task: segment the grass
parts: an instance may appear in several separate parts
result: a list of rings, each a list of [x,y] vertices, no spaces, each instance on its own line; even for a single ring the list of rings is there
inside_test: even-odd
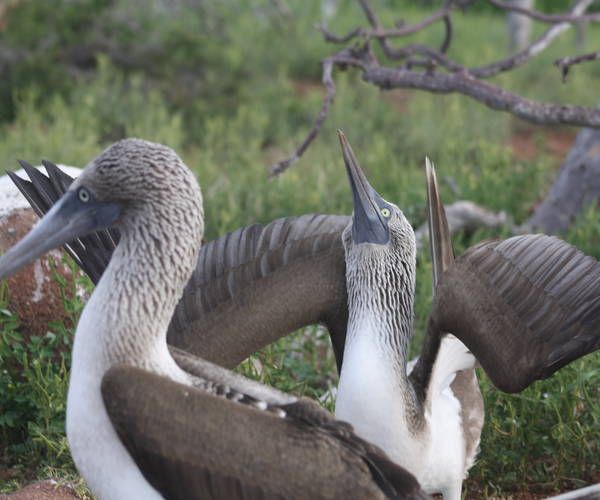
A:
[[[422,160],[427,153],[436,163],[445,202],[466,198],[495,210],[506,210],[517,223],[523,222],[546,192],[555,175],[559,159],[542,151],[533,158],[521,156],[510,147],[512,137],[532,129],[459,96],[436,96],[414,92],[382,92],[361,82],[356,73],[335,73],[338,96],[322,132],[301,161],[280,178],[267,180],[267,166],[289,153],[307,131],[322,100],[318,60],[335,49],[321,41],[312,28],[320,15],[319,1],[288,1],[294,15],[286,22],[269,17],[259,2],[222,3],[207,17],[181,16],[156,27],[148,13],[149,32],[173,49],[173,66],[151,75],[142,72],[122,73],[103,58],[93,73],[76,78],[69,88],[49,86],[56,80],[24,79],[10,90],[14,115],[0,126],[0,157],[10,169],[20,157],[35,163],[41,159],[83,166],[117,137],[138,136],[172,145],[197,174],[203,188],[208,239],[243,225],[307,212],[350,213],[351,200],[335,136],[336,128],[344,129],[375,188],[400,206],[416,227],[425,220]],[[600,354],[594,354],[574,363],[519,395],[505,395],[495,390],[481,373],[487,413],[480,457],[466,484],[467,495],[476,498],[527,491],[541,494],[569,489],[600,479],[600,407]],[[0,291],[0,492],[10,491],[37,477],[57,477],[69,480],[76,477],[64,436],[64,405],[73,328],[68,324],[49,324],[47,334],[36,339],[19,330],[19,319],[7,309],[7,290]],[[322,399],[324,406],[334,408],[327,391],[336,384],[335,364],[325,331],[311,327],[283,339],[243,362],[238,371],[261,381],[295,393]],[[562,84],[552,60],[573,51],[573,35],[567,33],[553,48],[519,70],[493,79],[507,88],[536,99],[594,104],[600,66],[592,64],[574,68],[567,84]],[[503,19],[484,13],[457,16],[452,56],[470,64],[500,58],[505,44]],[[587,253],[600,258],[600,210],[590,206],[564,237]],[[411,352],[417,354],[431,300],[431,264],[427,255],[419,255],[416,306],[416,333]],[[188,95],[185,86],[168,76],[187,61],[203,61],[205,69],[196,93]],[[330,29],[342,32],[363,22],[358,8],[351,2],[344,2]],[[459,234],[454,241],[457,253],[493,233],[482,231],[471,235]],[[74,324],[84,303],[65,292],[64,302]],[[556,129],[534,129],[534,141],[542,147]],[[413,38],[432,43],[443,35],[435,27]],[[599,45],[600,34],[590,29],[587,50]],[[391,8],[381,6],[381,17],[389,25],[395,16]],[[406,20],[420,19],[424,11],[409,7]]]

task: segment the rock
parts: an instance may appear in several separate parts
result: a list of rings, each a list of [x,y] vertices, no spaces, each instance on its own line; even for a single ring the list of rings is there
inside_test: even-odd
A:
[[[54,480],[46,480],[31,484],[17,491],[7,495],[0,495],[0,500],[73,500],[79,498],[72,486],[63,484],[59,484]]]
[[[72,280],[71,270],[62,263],[63,250],[54,250],[23,269],[13,276],[7,279],[10,310],[18,314],[21,323],[20,330],[27,335],[44,335],[48,328],[48,323],[58,320],[64,321],[68,319],[64,309],[60,287],[53,278],[53,272],[58,272],[64,277]],[[25,199],[7,176],[1,176],[0,181],[0,252],[4,252],[25,236],[38,219]],[[76,176],[81,171],[73,167],[64,167],[69,175]],[[26,178],[23,170],[16,173]]]

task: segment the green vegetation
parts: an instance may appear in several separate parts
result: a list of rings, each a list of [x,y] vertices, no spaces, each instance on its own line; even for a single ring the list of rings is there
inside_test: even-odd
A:
[[[54,0],[46,2],[23,1],[9,13],[0,36],[0,45],[31,51],[0,83],[0,157],[5,168],[13,168],[18,157],[35,163],[42,159],[83,166],[113,140],[131,135],[165,143],[176,149],[201,180],[204,196],[208,239],[248,223],[308,212],[350,213],[351,200],[335,134],[336,128],[344,129],[375,187],[387,198],[397,203],[416,226],[425,221],[423,159],[427,153],[437,165],[444,200],[468,199],[495,210],[505,210],[519,223],[526,219],[549,186],[560,160],[545,147],[558,136],[574,135],[576,131],[534,129],[464,98],[398,91],[385,94],[361,81],[356,73],[336,74],[337,98],[322,133],[299,163],[275,180],[267,180],[267,167],[289,153],[310,127],[322,99],[318,61],[337,48],[324,43],[313,28],[322,14],[317,0],[288,0],[291,16],[279,15],[268,1],[199,2],[203,7],[190,7],[183,1],[166,14],[151,8],[135,10],[124,2]],[[466,483],[467,492],[475,498],[528,490],[545,493],[582,486],[586,481],[600,481],[600,355],[596,354],[575,363],[517,396],[498,393],[481,374],[487,414],[480,458]],[[64,434],[64,407],[73,325],[50,324],[46,335],[38,339],[18,330],[18,320],[7,308],[6,288],[0,292],[0,492],[12,490],[34,477],[74,477]],[[335,365],[325,332],[313,327],[282,340],[240,365],[243,373],[286,390],[318,398],[336,384]],[[565,85],[551,62],[574,51],[574,33],[567,33],[548,51],[523,68],[494,80],[534,99],[595,104],[600,65],[592,64],[574,68]],[[457,16],[452,56],[471,65],[500,58],[507,43],[502,18],[487,11]],[[148,49],[148,64],[131,67],[108,55],[75,72],[63,62],[69,49],[109,38],[123,52]],[[586,252],[600,258],[600,210],[591,206],[564,237]],[[414,354],[418,349],[431,299],[430,258],[424,253],[419,256]],[[364,22],[354,2],[342,1],[339,15],[331,21],[331,29],[341,33]],[[458,254],[478,240],[497,234],[479,232],[454,238]],[[509,146],[523,136],[538,152],[525,155]],[[79,299],[64,299],[74,324],[83,305]],[[413,38],[417,41],[442,39],[441,30],[434,28]],[[590,30],[587,51],[599,45],[600,34]],[[425,11],[411,8],[401,17],[417,20]],[[396,16],[388,5],[380,14],[389,25]]]

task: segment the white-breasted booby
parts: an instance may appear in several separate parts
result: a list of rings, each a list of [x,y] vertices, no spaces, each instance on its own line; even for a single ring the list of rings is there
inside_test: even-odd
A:
[[[598,310],[595,301],[598,291],[588,277],[584,285],[578,282],[583,276],[600,276],[598,262],[558,239],[541,235],[524,235],[501,242],[485,242],[470,249],[452,265],[436,295],[423,352],[410,379],[418,400],[424,401],[433,380],[442,332],[450,331],[473,351],[497,386],[510,392],[520,391],[537,379],[547,377],[565,364],[598,348]],[[170,327],[169,342],[227,366],[233,366],[255,350],[304,324],[323,322],[329,327],[339,368],[342,364],[347,320],[347,300],[344,255],[340,235],[350,218],[312,215],[278,220],[266,226],[254,225],[223,236],[201,249],[193,276],[187,286]],[[472,370],[459,371],[451,385],[461,404],[463,420],[480,405]],[[462,426],[471,434],[465,442],[473,445],[464,452],[465,463],[473,456],[480,429],[480,419],[476,415],[471,424]],[[443,269],[451,260],[451,247],[438,244],[432,248],[442,248],[449,260],[434,257],[434,269]],[[555,321],[543,323],[544,312],[551,312]],[[33,186],[24,180],[22,190],[35,190],[35,178]],[[516,302],[514,293],[522,294]],[[569,273],[561,272],[566,265]]]
[[[46,251],[112,225],[119,229],[119,242],[81,316],[75,335],[67,404],[67,435],[74,462],[94,494],[100,499],[205,498],[425,498],[413,476],[389,460],[382,451],[356,436],[349,425],[339,422],[313,402],[255,384],[210,363],[179,352],[177,364],[169,352],[166,340],[168,324],[194,267],[203,232],[201,191],[193,175],[171,148],[131,138],[114,144],[89,164],[75,182],[27,236],[0,258],[0,280]]]
[[[483,424],[483,402],[474,372],[475,358],[455,336],[448,335],[442,340],[425,394],[417,394],[409,377],[407,366],[408,347],[413,331],[413,306],[416,271],[416,246],[413,228],[397,206],[384,200],[369,184],[344,135],[340,133],[342,150],[353,194],[354,210],[352,221],[342,235],[345,251],[349,317],[343,364],[336,399],[336,416],[351,423],[361,436],[382,447],[392,459],[412,472],[427,493],[442,493],[445,499],[460,500],[462,481],[475,458]],[[427,164],[430,235],[435,285],[444,270],[452,264],[452,253],[442,205],[439,201],[432,167]],[[456,395],[452,385],[459,373],[463,379]]]

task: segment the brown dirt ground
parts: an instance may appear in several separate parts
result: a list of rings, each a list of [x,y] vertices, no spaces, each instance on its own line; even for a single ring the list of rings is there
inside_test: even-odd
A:
[[[509,140],[509,144],[516,158],[527,160],[532,160],[543,154],[548,155],[556,159],[557,165],[563,161],[574,142],[577,131],[576,129],[557,127],[537,127],[520,124],[517,126],[513,127],[513,131]]]

